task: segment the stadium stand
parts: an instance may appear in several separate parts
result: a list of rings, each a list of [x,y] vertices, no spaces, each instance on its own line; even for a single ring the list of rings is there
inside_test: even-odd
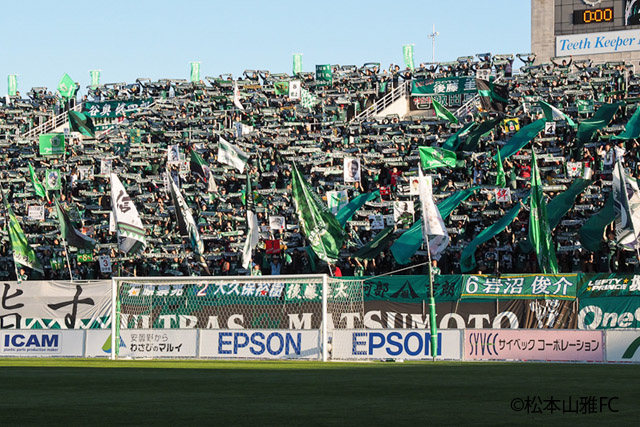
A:
[[[431,111],[413,111],[408,116],[366,117],[361,113],[405,82],[451,77],[474,76],[483,71],[508,84],[510,96],[505,114],[512,126],[502,121],[481,136],[473,150],[457,152],[465,167],[432,170],[435,199],[440,201],[460,190],[478,186],[482,188],[458,206],[446,220],[451,242],[437,263],[442,274],[459,274],[461,250],[476,236],[527,196],[531,171],[529,156],[522,151],[504,160],[504,169],[512,196],[510,202],[498,203],[494,193],[497,169],[493,156],[518,130],[543,116],[538,101],[551,103],[578,122],[591,117],[603,103],[624,102],[609,125],[597,131],[587,143],[578,141],[576,130],[561,121],[534,140],[549,199],[568,188],[575,174],[570,165],[590,168],[593,181],[553,232],[561,272],[629,272],[638,269],[633,253],[621,250],[607,231],[596,252],[580,247],[578,231],[585,221],[603,208],[607,199],[615,156],[624,155],[625,166],[638,177],[640,161],[637,139],[613,140],[635,112],[640,96],[640,78],[629,63],[594,64],[566,59],[535,66],[531,54],[516,55],[525,65],[516,71],[513,56],[484,54],[447,63],[428,63],[411,70],[392,65],[385,71],[375,62],[358,67],[333,65],[333,82],[320,86],[311,72],[295,76],[248,69],[237,81],[243,111],[234,104],[234,81],[229,74],[192,83],[175,79],[153,81],[141,78],[133,83],[104,84],[90,89],[75,108],[91,116],[98,132],[95,140],[72,132],[62,157],[40,156],[37,137],[47,123],[73,106],[45,88],[32,88],[27,97],[7,97],[0,107],[0,180],[29,241],[45,267],[44,275],[23,269],[17,273],[32,279],[69,279],[54,205],[35,196],[29,173],[29,163],[41,178],[50,170],[60,170],[61,190],[53,190],[77,226],[99,242],[89,262],[80,262],[73,248],[70,259],[74,279],[107,278],[96,262],[99,255],[110,255],[114,271],[123,276],[202,275],[203,267],[194,261],[188,240],[179,235],[172,204],[166,188],[167,149],[177,145],[181,158],[168,166],[170,174],[178,178],[203,238],[205,259],[212,275],[327,272],[327,266],[315,257],[301,231],[291,196],[291,164],[293,160],[326,203],[327,191],[347,190],[349,200],[366,192],[379,191],[379,197],[366,203],[345,226],[349,236],[337,264],[343,276],[372,276],[420,264],[402,274],[426,273],[426,252],[418,251],[408,264],[399,264],[387,247],[371,259],[359,259],[353,255],[393,219],[393,201],[411,201],[410,178],[417,176],[419,146],[439,146],[470,122],[490,121],[497,114],[468,107],[458,125],[434,116]],[[522,248],[528,229],[528,210],[522,209],[515,221],[493,239],[478,247],[476,273],[537,272],[536,254]],[[109,224],[111,205],[108,176],[99,174],[102,160],[111,160],[111,168],[119,176],[138,209],[147,233],[147,247],[141,255],[118,257],[116,237]],[[247,168],[254,190],[261,239],[249,272],[241,267],[240,257],[246,233],[245,174],[216,160],[220,136],[251,154]],[[7,280],[16,280],[9,237],[5,231],[0,248],[0,274]],[[189,150],[195,150],[210,166],[216,185],[189,171]],[[342,160],[349,156],[362,159],[361,182],[343,183]],[[318,103],[293,100],[277,86],[294,78],[300,79],[303,90]],[[108,100],[141,107],[124,115],[90,108]],[[44,220],[28,219],[28,207],[45,203]],[[270,230],[270,216],[285,217],[284,230]],[[414,222],[398,223],[392,235],[396,238]],[[275,254],[267,254],[266,241],[278,240]],[[273,268],[275,257],[282,266]]]

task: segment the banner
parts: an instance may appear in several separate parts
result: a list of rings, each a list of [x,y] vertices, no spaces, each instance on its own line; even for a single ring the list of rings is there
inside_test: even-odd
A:
[[[45,179],[45,186],[47,190],[56,191],[61,190],[62,188],[61,178],[61,174],[60,170],[56,169],[47,169]]]
[[[50,134],[43,134],[39,135],[39,154],[43,156],[54,155],[59,155],[64,153],[65,147],[65,137],[63,133],[52,133]]]
[[[293,56],[293,62],[292,71],[293,75],[296,75],[302,72],[302,54],[300,53],[294,53]]]
[[[319,330],[312,330],[296,331],[281,329],[245,329],[224,331],[216,330],[203,330],[200,334],[199,357],[222,358],[230,359],[241,358],[289,359],[314,359],[319,361],[322,357]]]
[[[342,343],[342,345],[333,345],[332,359],[361,359],[365,358],[386,360],[391,359],[422,360],[427,359],[431,360],[433,356],[430,353],[430,332],[424,330],[416,331],[397,329],[395,330],[333,330],[332,343]],[[462,356],[461,336],[462,330],[445,330],[437,333],[437,358],[448,360],[461,360]]]
[[[175,330],[163,329],[147,330],[121,329],[120,334],[126,349],[119,348],[119,357],[144,358],[183,358],[196,357],[197,351],[197,330],[193,329],[183,329]]]
[[[97,88],[100,84],[100,78],[101,70],[90,70],[91,87],[93,89]]]
[[[413,50],[414,46],[413,44],[409,44],[407,45],[403,45],[403,58],[405,66],[412,71],[415,69],[414,65]]]
[[[14,331],[0,331],[0,356],[9,357],[83,357],[84,353],[84,331],[78,330],[59,330],[55,331],[51,330],[42,331],[26,330],[16,330]]]
[[[17,80],[17,75],[13,74],[14,75],[8,75],[8,95],[11,96],[16,96],[17,92],[18,85]]]
[[[476,275],[464,275],[464,281],[461,299],[482,299],[486,298],[495,299],[564,299],[571,300],[575,299],[578,286],[578,274],[546,275],[503,275],[499,277],[495,277]]]
[[[195,82],[199,82],[200,80],[200,62],[191,62],[190,82],[194,83]]]
[[[474,77],[452,77],[450,78],[428,79],[414,79],[412,82],[411,99],[410,106],[411,110],[429,110],[433,108],[432,99],[434,99],[443,106],[450,109],[459,107],[475,96],[477,91]]]
[[[603,273],[599,274],[581,274],[580,285],[578,292],[579,306],[578,328],[583,329],[639,328],[640,328],[640,276]]]
[[[110,118],[125,117],[127,113],[135,111],[142,108],[145,108],[153,103],[153,98],[149,98],[144,100],[113,101],[95,102],[85,102],[83,105],[83,112],[93,118]]]
[[[332,72],[331,65],[316,65],[316,84],[319,86],[331,86],[333,81],[333,76]]]
[[[70,282],[60,281],[31,281],[20,284],[16,282],[4,282],[1,295],[3,308],[0,318],[0,329],[77,329],[106,328],[110,327],[111,299],[111,281]]]
[[[301,85],[300,80],[294,80],[289,82],[288,91],[288,95],[291,101],[292,100],[300,100],[301,98]]]
[[[527,330],[513,330],[487,331],[468,329],[464,331],[464,360],[514,360],[573,361],[581,361],[604,362],[604,344],[603,333],[599,331]]]
[[[605,338],[607,362],[640,362],[640,331],[617,331],[607,330],[605,333]]]

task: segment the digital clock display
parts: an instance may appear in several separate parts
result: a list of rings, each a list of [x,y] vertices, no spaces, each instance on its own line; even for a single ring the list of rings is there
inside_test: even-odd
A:
[[[613,7],[608,7],[606,8],[597,8],[581,10],[575,10],[573,13],[573,24],[583,24],[600,23],[613,22]]]

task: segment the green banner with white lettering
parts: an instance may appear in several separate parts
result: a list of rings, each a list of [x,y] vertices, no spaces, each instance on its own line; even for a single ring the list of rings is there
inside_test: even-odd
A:
[[[474,77],[452,77],[450,78],[428,79],[416,79],[412,80],[411,99],[410,106],[411,110],[429,110],[433,109],[432,99],[434,99],[440,104],[448,109],[457,108],[476,95],[477,91]]]
[[[44,156],[53,155],[59,155],[64,153],[65,145],[65,138],[63,133],[51,133],[49,134],[41,134],[39,137],[39,154]]]
[[[331,65],[316,65],[316,84],[322,86],[331,86],[333,78],[332,72]]]
[[[94,102],[85,102],[83,105],[83,112],[87,115],[93,118],[108,118],[125,117],[126,114],[148,106],[154,102],[152,98],[141,100],[116,101]]]

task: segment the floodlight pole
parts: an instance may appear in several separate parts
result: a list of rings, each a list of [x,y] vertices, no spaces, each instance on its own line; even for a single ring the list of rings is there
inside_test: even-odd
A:
[[[439,32],[436,32],[435,29],[435,24],[433,24],[432,31],[434,31],[426,36],[432,40],[432,62],[435,62],[435,39],[438,35],[439,37]]]

